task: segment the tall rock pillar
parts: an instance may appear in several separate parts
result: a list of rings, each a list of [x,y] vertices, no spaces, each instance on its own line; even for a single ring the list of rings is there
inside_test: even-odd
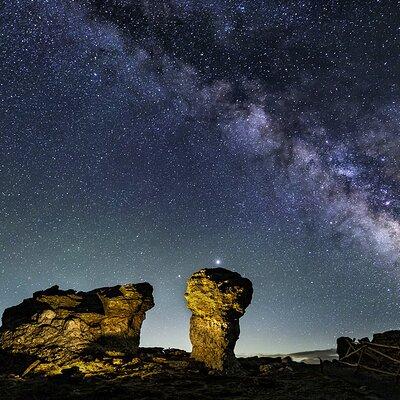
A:
[[[203,362],[208,368],[222,372],[232,373],[239,370],[239,366],[234,354],[234,348],[240,333],[239,319],[244,313],[252,298],[253,290],[251,281],[237,273],[221,268],[203,269],[195,273],[189,278],[185,295],[188,307],[192,312],[190,323],[190,338],[192,345],[192,357]]]

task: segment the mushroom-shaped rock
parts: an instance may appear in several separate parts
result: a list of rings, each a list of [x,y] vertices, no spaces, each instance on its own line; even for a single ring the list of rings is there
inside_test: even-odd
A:
[[[189,278],[185,295],[188,307],[192,312],[190,323],[190,338],[192,345],[192,357],[204,363],[208,368],[222,372],[231,373],[241,370],[234,354],[234,348],[240,333],[239,319],[244,313],[252,298],[253,290],[251,281],[237,273],[221,268],[212,269],[203,269],[195,273]]]
[[[145,318],[145,313],[154,306],[152,285],[145,283],[139,283],[100,288],[87,292],[77,292],[73,290],[61,290],[56,286],[34,293],[32,298],[26,299],[20,304],[9,308],[4,311],[0,333],[0,347],[4,350],[14,353],[29,354],[45,361],[63,364],[80,357],[83,352],[92,346],[98,344],[117,347],[122,343],[129,348],[129,352],[135,352],[139,346],[141,324]]]

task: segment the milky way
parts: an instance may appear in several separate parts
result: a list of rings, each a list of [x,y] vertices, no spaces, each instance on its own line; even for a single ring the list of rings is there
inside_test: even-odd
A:
[[[333,346],[337,335],[363,336],[399,326],[400,318],[392,314],[399,305],[400,261],[400,105],[399,93],[400,15],[398,2],[332,2],[222,1],[54,1],[9,0],[3,7],[1,18],[0,130],[1,134],[0,254],[2,309],[51,284],[82,289],[144,279],[154,285],[157,308],[150,313],[144,327],[143,344],[187,347],[188,314],[182,296],[186,279],[196,268],[218,265],[237,270],[255,283],[255,298],[244,319],[239,353],[292,351]]]

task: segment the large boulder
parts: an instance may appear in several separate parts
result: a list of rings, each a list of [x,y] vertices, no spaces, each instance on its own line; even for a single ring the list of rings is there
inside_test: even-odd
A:
[[[145,283],[139,283],[100,288],[87,292],[77,292],[73,290],[60,290],[58,286],[54,286],[46,290],[34,293],[32,298],[26,299],[20,304],[9,308],[4,311],[0,333],[0,347],[8,352],[32,355],[45,361],[62,364],[77,358],[88,349],[97,344],[107,342],[116,344],[121,342],[128,343],[133,353],[139,345],[141,327],[146,312],[154,306],[152,285]]]
[[[339,360],[340,360],[348,354],[349,354],[351,350],[350,348],[351,346],[355,346],[355,340],[348,337],[339,337],[337,340],[337,352]]]
[[[240,333],[239,319],[244,313],[252,298],[253,290],[251,281],[234,272],[221,268],[203,269],[193,274],[188,281],[185,296],[188,307],[192,312],[190,323],[190,338],[192,345],[192,357],[202,362],[210,369],[228,373],[236,373],[240,368],[234,354],[234,348]]]

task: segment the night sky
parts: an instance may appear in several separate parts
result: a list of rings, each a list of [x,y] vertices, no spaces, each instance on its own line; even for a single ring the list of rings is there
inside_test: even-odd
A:
[[[183,296],[186,280],[197,269],[219,265],[237,271],[254,282],[254,298],[241,322],[241,337],[237,345],[237,353],[274,353],[333,347],[337,336],[361,337],[400,326],[400,1],[387,1],[157,0],[8,0],[0,5],[0,311],[51,285],[83,290],[129,282],[149,281],[154,287],[156,307],[148,313],[142,329],[142,345],[188,348],[188,316]]]

